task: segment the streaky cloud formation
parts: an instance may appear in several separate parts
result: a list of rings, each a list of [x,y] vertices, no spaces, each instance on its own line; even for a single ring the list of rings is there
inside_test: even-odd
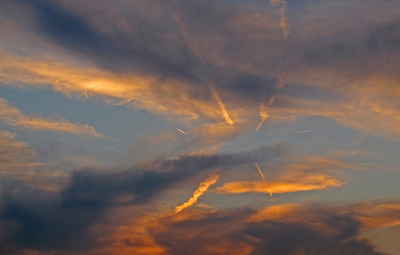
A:
[[[0,0],[0,172],[0,254],[21,255],[77,255],[118,254],[159,255],[191,254],[354,255],[398,255],[399,222],[400,110],[400,2],[396,0],[253,0],[243,1],[221,0],[133,0]]]
[[[32,117],[28,116],[23,113],[18,109],[10,105],[8,101],[3,98],[0,98],[0,120],[11,126],[16,126],[28,129],[41,130],[53,131],[58,132],[62,132],[74,134],[89,135],[95,137],[104,137],[104,135],[98,133],[93,127],[88,125],[71,123],[66,120],[62,119],[48,119],[36,117]]]
[[[30,161],[37,154],[35,150],[28,145],[27,143],[16,140],[16,135],[7,131],[0,131],[0,163],[2,172],[8,172],[8,171],[12,172],[12,170],[16,168],[20,168],[29,167],[35,164]]]
[[[287,182],[276,180],[271,180],[267,183],[263,182],[235,182],[227,183],[223,186],[217,189],[218,192],[235,194],[242,193],[250,192],[257,193],[274,193],[278,194],[281,193],[294,192],[325,189],[334,187],[338,187],[344,184],[344,183],[329,176],[319,175],[311,175],[294,182]]]

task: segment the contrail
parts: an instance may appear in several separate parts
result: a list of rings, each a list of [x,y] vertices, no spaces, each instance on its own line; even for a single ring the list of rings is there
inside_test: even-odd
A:
[[[268,111],[268,107],[265,106],[264,103],[261,103],[260,106],[260,111],[259,115],[261,118],[260,122],[257,127],[256,129],[258,132],[264,122],[268,119],[269,116]]]
[[[175,129],[177,130],[183,134],[187,135],[185,134],[187,133],[178,128]]]
[[[214,87],[212,86],[210,86],[212,93],[212,94],[214,98],[217,102],[222,112],[222,114],[224,118],[229,125],[233,125],[234,123],[229,115],[229,114],[226,109],[226,107],[222,101],[218,93]]]
[[[256,162],[255,165],[257,168],[259,172],[263,179],[264,184],[266,182],[265,177],[262,172],[258,164]]]
[[[299,134],[302,133],[306,133],[314,131],[312,130],[302,130],[304,131],[300,131],[296,132]]]
[[[180,206],[176,207],[175,212],[176,213],[178,213],[184,209],[191,206],[192,205],[197,202],[197,199],[205,193],[209,187],[215,183],[218,180],[219,176],[213,173],[203,182],[199,185],[199,187],[194,193],[192,197],[185,203]]]
[[[269,114],[268,113],[269,107],[268,107],[264,105],[266,104],[262,103],[260,105],[260,111],[259,115],[261,118],[260,122],[257,127],[256,129],[258,132],[264,122],[269,118]],[[273,103],[273,102],[275,98],[273,97],[269,100],[268,105],[269,106]]]
[[[285,1],[280,10],[281,17],[280,22],[280,27],[282,28],[283,34],[285,38],[289,35],[289,19],[286,13],[286,3]]]
[[[290,32],[290,23],[289,18],[286,11],[286,6],[287,2],[283,0],[270,0],[270,5],[273,6],[281,6],[280,9],[280,20],[279,24],[281,29],[282,29],[282,33],[285,40],[287,38]],[[276,89],[281,89],[285,84],[285,73],[281,71],[278,78],[276,85]],[[281,55],[278,66],[279,70],[282,65],[283,65],[286,53],[286,43],[284,40],[284,51]]]
[[[179,9],[175,0],[173,1],[172,2],[172,6],[168,5],[171,9],[174,20],[178,25],[181,31],[182,37],[182,38],[185,43],[195,54],[198,57],[202,64],[203,64],[203,57],[195,42],[192,39],[187,31],[187,27],[184,23],[184,21],[182,17],[183,16]]]
[[[173,18],[180,28],[183,40],[187,46],[191,49],[200,61],[202,69],[206,69],[204,67],[204,59],[202,54],[201,53],[194,40],[191,39],[189,34],[188,33],[182,17],[182,14],[180,13],[178,8],[176,8],[176,1],[173,1],[173,9],[172,7]],[[212,92],[213,97],[217,102],[222,112],[222,114],[224,118],[229,125],[233,125],[234,123],[228,113],[224,104],[215,88],[211,85],[210,84],[210,88]]]
[[[280,26],[282,30],[282,32],[285,38],[289,35],[289,19],[286,12],[286,6],[287,2],[282,0],[270,0],[270,4],[273,6],[281,6],[280,13]]]
[[[258,164],[256,162],[255,165],[257,168],[259,172],[263,179],[263,183],[266,183],[265,177],[262,172]],[[269,192],[271,197],[273,196],[271,191],[272,190],[268,189]]]

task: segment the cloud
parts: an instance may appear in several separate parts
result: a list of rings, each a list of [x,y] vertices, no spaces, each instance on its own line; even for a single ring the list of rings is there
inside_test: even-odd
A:
[[[35,171],[39,167],[43,165],[43,163],[34,161],[37,154],[36,150],[32,148],[29,144],[16,140],[16,134],[11,133],[7,131],[0,131],[0,174],[2,178],[6,183],[10,176],[14,179],[27,181],[34,185],[39,185],[39,183],[35,183],[35,181],[31,181],[41,174]],[[41,186],[44,188],[46,185]]]
[[[286,4],[283,4],[280,10],[281,19],[280,17],[280,26],[282,29],[284,37],[288,37],[290,31],[289,28],[289,19],[286,12]]]
[[[400,129],[397,127],[400,125],[399,110],[389,102],[364,99],[357,99],[350,101],[341,101],[323,102],[315,100],[301,99],[283,96],[276,99],[276,105],[280,105],[284,107],[271,107],[270,112],[270,122],[294,121],[299,118],[310,116],[316,116],[329,118],[334,120],[344,126],[363,131],[374,135],[390,137],[395,137],[400,135]]]
[[[75,134],[88,135],[96,137],[104,137],[103,135],[98,133],[92,126],[81,124],[77,124],[71,123],[66,120],[62,119],[47,119],[36,117],[32,117],[28,116],[23,113],[18,109],[10,105],[8,101],[3,98],[0,98],[0,120],[11,126],[16,126],[28,129],[41,130],[70,133]]]
[[[2,172],[10,172],[17,168],[28,168],[37,165],[31,162],[31,159],[36,156],[36,151],[27,144],[16,140],[16,135],[7,131],[0,131],[0,164]]]
[[[47,165],[43,162],[39,162],[36,158],[38,152],[28,144],[17,140],[17,135],[9,132],[0,130],[0,174],[1,178],[0,187],[0,195],[3,190],[2,186],[8,186],[9,185],[17,187],[20,185],[55,192],[60,190],[65,179],[67,179],[66,175],[58,171],[52,171],[55,169],[45,169]]]
[[[9,85],[30,88],[49,87],[64,94],[103,98],[106,103],[125,104],[134,109],[145,109],[151,112],[168,116],[181,116],[190,120],[201,119],[240,123],[247,123],[241,129],[246,129],[255,124],[254,103],[277,94],[277,103],[284,111],[269,109],[270,120],[286,118],[288,109],[292,111],[289,115],[296,119],[299,112],[330,118],[345,126],[375,134],[399,135],[386,111],[396,113],[396,103],[400,94],[396,85],[399,79],[395,66],[397,55],[395,46],[398,39],[394,32],[400,23],[395,17],[396,4],[388,2],[378,8],[375,1],[367,1],[360,9],[343,1],[333,3],[305,1],[304,7],[311,15],[301,16],[293,12],[293,27],[291,43],[282,46],[281,26],[288,28],[285,1],[271,1],[272,5],[282,6],[282,22],[273,22],[274,10],[258,3],[250,3],[258,12],[241,8],[240,4],[181,1],[167,8],[171,12],[165,12],[165,4],[154,2],[133,2],[110,8],[105,16],[105,8],[93,8],[91,13],[87,12],[90,2],[66,5],[62,2],[44,1],[21,1],[18,6],[7,0],[4,7],[23,14],[30,8],[30,15],[20,15],[25,20],[17,21],[7,15],[5,19],[10,23],[17,23],[21,32],[35,30],[37,39],[52,45],[51,50],[33,56],[26,53],[18,55],[3,51],[0,70],[2,82]],[[299,89],[295,97],[285,101],[288,91],[283,89],[274,90],[274,85],[283,81],[287,84],[296,84]],[[305,85],[313,93],[324,92],[327,96],[327,102],[311,102],[303,98],[307,93]],[[380,8],[391,11],[371,21],[366,10]],[[74,62],[60,52],[60,47],[77,58]],[[365,110],[382,104],[380,112]],[[211,84],[219,95],[224,95],[224,102],[210,89]],[[355,113],[356,118],[343,116],[346,111]],[[360,26],[353,22],[354,16],[363,21]],[[130,10],[136,15],[124,16],[124,10]],[[19,42],[21,52],[27,52],[23,42]],[[285,46],[285,61],[277,61],[282,55]],[[341,22],[337,23],[336,14],[340,14]],[[375,123],[370,127],[369,122],[373,117]],[[358,106],[352,108],[353,98]],[[353,12],[343,12],[350,7]],[[350,29],[359,32],[349,34]],[[7,38],[1,38],[7,46]],[[329,13],[330,8],[335,14]]]
[[[81,170],[74,173],[69,184],[60,194],[47,192],[27,186],[22,183],[19,187],[20,192],[15,194],[6,190],[2,193],[2,197],[0,214],[2,251],[11,253],[24,249],[28,249],[42,251],[49,250],[72,252],[92,249],[96,242],[97,235],[93,235],[91,228],[104,214],[108,209],[127,206],[137,206],[149,204],[153,198],[160,195],[172,185],[185,181],[203,172],[213,170],[220,167],[231,167],[256,161],[262,161],[276,157],[281,154],[279,146],[263,147],[256,150],[229,154],[225,154],[182,156],[178,158],[156,161],[122,171],[102,171],[94,169]]]
[[[239,254],[284,254],[291,255],[304,253],[309,254],[362,254],[378,255],[383,253],[375,251],[374,247],[367,239],[363,239],[359,236],[362,226],[357,214],[352,213],[352,206],[344,207],[334,207],[318,205],[281,205],[260,210],[241,209],[231,210],[220,210],[200,208],[184,211],[179,217],[175,215],[163,217],[149,226],[150,233],[154,236],[155,242],[166,249],[166,254],[183,254],[189,252],[195,254],[225,254],[235,252]],[[254,216],[261,213],[267,217]]]
[[[153,154],[158,141],[185,143],[182,150],[201,149],[201,153],[147,163],[124,170],[94,168],[76,171],[69,184],[59,194],[53,190],[31,184],[32,168],[41,166],[34,161],[35,151],[28,144],[17,141],[14,134],[1,132],[0,166],[17,184],[11,193],[5,188],[0,207],[0,236],[3,252],[28,253],[27,249],[41,251],[75,253],[88,250],[111,246],[101,238],[113,231],[98,232],[99,225],[108,223],[110,214],[125,209],[135,218],[140,210],[170,189],[221,167],[221,181],[227,172],[244,164],[250,165],[284,154],[279,146],[231,154],[210,154],[203,151],[215,151],[225,141],[255,128],[260,129],[265,121],[271,124],[294,121],[309,116],[331,119],[344,127],[391,139],[400,137],[398,53],[399,37],[399,1],[354,0],[322,1],[307,0],[292,4],[282,0],[258,1],[198,1],[176,0],[173,5],[159,1],[94,1],[4,0],[0,2],[0,45],[0,85],[29,90],[48,88],[69,97],[94,98],[113,105],[124,105],[134,110],[143,110],[185,122],[187,135],[180,135],[176,130],[162,132],[150,146]],[[277,206],[262,210],[253,209],[223,210],[196,204],[173,216],[160,213],[149,225],[131,224],[141,238],[129,240],[129,234],[118,240],[121,247],[145,247],[149,253],[192,254],[231,254],[233,249],[240,254],[347,254],[377,254],[370,242],[359,238],[359,232],[365,229],[397,225],[397,205],[364,205],[335,208],[327,206],[315,207]],[[244,179],[252,175],[261,178],[254,169],[217,189],[226,193],[271,192],[282,193],[338,187],[344,183],[332,173],[334,168],[346,168],[345,163],[314,158],[313,164],[289,164],[278,177],[264,170],[268,180],[264,183]],[[92,127],[63,120],[26,115],[3,100],[0,104],[1,118],[5,123],[19,127],[52,130],[100,136]],[[273,105],[267,102],[276,97]],[[240,146],[240,139],[232,142]],[[209,194],[218,197],[224,194]],[[84,156],[76,161],[86,160]]]
[[[231,182],[224,184],[224,186],[217,188],[217,192],[235,194],[248,192],[259,193],[283,193],[304,191],[313,190],[318,190],[336,187],[343,185],[344,183],[330,176],[322,175],[310,175],[296,182],[287,182],[276,180],[268,181],[267,183],[261,182]]]
[[[269,116],[268,111],[268,107],[265,106],[264,103],[261,103],[260,106],[260,110],[259,115],[261,119],[260,122],[257,127],[256,129],[258,132],[264,122],[268,119]]]
[[[227,182],[222,186],[215,189],[216,192],[221,193],[235,194],[246,193],[267,193],[271,194],[275,193],[279,194],[284,193],[306,191],[327,189],[341,186],[346,183],[329,174],[331,172],[336,168],[349,168],[350,165],[327,158],[314,157],[303,159],[299,162],[290,163],[282,167],[279,171],[279,175],[274,174],[268,175],[269,177],[267,181],[262,174],[263,182],[259,181],[245,181],[244,178],[240,178],[240,181]]]
[[[214,87],[211,87],[212,93],[214,98],[217,102],[221,110],[223,117],[225,120],[227,124],[231,125],[235,124],[234,123],[231,118],[227,110],[225,105],[222,101],[218,93]]]
[[[210,91],[202,92],[202,96],[188,96],[191,94],[201,93],[195,91],[180,81],[165,79],[161,79],[151,75],[139,74],[124,74],[122,75],[100,70],[96,68],[80,67],[52,59],[34,60],[10,54],[2,53],[3,57],[0,61],[0,81],[6,84],[17,84],[26,89],[50,87],[56,91],[68,95],[72,95],[90,98],[91,97],[99,97],[103,98],[105,102],[118,105],[125,104],[134,109],[144,109],[153,113],[176,116],[181,116],[189,119],[195,119],[204,118],[210,120],[221,119],[221,109],[215,104],[211,103],[213,99]]]

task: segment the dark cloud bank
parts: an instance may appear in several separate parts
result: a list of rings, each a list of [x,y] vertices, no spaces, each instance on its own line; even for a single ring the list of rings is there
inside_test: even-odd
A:
[[[145,166],[112,173],[93,169],[86,169],[75,172],[68,187],[58,194],[39,191],[20,183],[10,186],[3,192],[0,214],[0,253],[5,254],[16,254],[24,250],[46,251],[65,254],[88,251],[111,245],[97,241],[101,234],[91,231],[91,227],[99,223],[107,210],[119,206],[133,206],[146,204],[173,184],[181,182],[202,173],[222,167],[221,173],[231,167],[274,159],[285,153],[280,146],[275,145],[250,151],[231,154],[184,156],[174,159],[163,160],[151,163]],[[286,255],[303,253],[313,255],[325,254],[330,255],[349,254],[379,255],[368,241],[358,238],[361,224],[351,210],[325,209],[320,206],[306,206],[296,221],[274,220],[248,221],[250,217],[258,212],[248,208],[229,210],[200,209],[197,213],[197,217],[190,217],[191,213],[197,211],[196,207],[183,212],[187,217],[175,219],[176,215],[165,216],[155,220],[154,226],[148,226],[149,232],[159,246],[164,247],[168,254],[233,254],[244,247],[248,247],[246,254],[271,254]],[[326,234],[311,227],[315,222],[328,227],[333,234]],[[118,203],[118,197],[129,194],[134,197],[130,202]],[[312,215],[310,219],[301,215]],[[17,193],[13,192],[13,188],[18,189]]]
[[[244,247],[251,247],[247,253],[256,255],[267,254],[290,255],[301,254],[318,255],[322,254],[329,255],[343,254],[348,255],[358,254],[369,255],[378,255],[383,253],[374,251],[374,247],[366,240],[360,239],[358,235],[360,230],[361,224],[357,219],[355,214],[339,212],[340,208],[335,208],[329,211],[318,206],[306,206],[302,213],[307,215],[298,216],[301,220],[293,222],[289,219],[286,221],[281,219],[252,222],[248,222],[248,218],[255,212],[249,209],[225,211],[210,211],[201,218],[189,219],[178,221],[168,217],[162,220],[161,226],[157,226],[153,231],[154,239],[168,250],[168,254],[241,254],[240,250]],[[316,223],[329,229],[335,234],[326,234],[312,227]],[[305,216],[313,214],[312,218]]]
[[[114,172],[91,169],[81,170],[74,173],[69,186],[58,195],[50,194],[44,191],[39,191],[20,183],[4,188],[0,213],[1,237],[0,252],[5,253],[12,253],[24,248],[44,251],[49,250],[72,251],[86,249],[90,249],[94,243],[95,237],[90,235],[88,230],[104,213],[108,209],[115,206],[144,204],[149,203],[151,199],[173,184],[184,181],[205,171],[209,171],[221,167],[233,166],[271,159],[280,156],[283,152],[280,146],[263,147],[256,150],[231,154],[187,156],[154,162],[143,168],[134,168],[123,171]],[[134,195],[134,200],[120,204],[113,202],[123,195]]]

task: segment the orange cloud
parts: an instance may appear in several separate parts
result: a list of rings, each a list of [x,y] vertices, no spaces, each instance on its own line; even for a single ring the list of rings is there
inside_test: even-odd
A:
[[[216,189],[217,192],[224,193],[236,194],[249,192],[256,193],[284,193],[304,191],[325,189],[329,188],[336,187],[343,185],[344,183],[330,176],[324,175],[311,175],[303,178],[297,182],[271,181],[267,183],[263,182],[230,182],[221,187]]]
[[[83,134],[90,135],[96,137],[103,137],[103,135],[98,133],[93,127],[88,125],[71,123],[66,120],[62,119],[55,120],[53,119],[47,119],[36,117],[32,117],[28,116],[23,113],[18,109],[10,105],[9,105],[8,101],[3,98],[0,98],[0,120],[4,122],[9,125],[21,127],[29,129],[42,130],[62,132],[70,133],[75,134]]]
[[[223,186],[216,189],[217,192],[222,193],[236,194],[249,192],[252,193],[284,193],[304,191],[325,189],[342,186],[345,182],[339,180],[332,176],[325,173],[326,171],[333,170],[336,168],[354,168],[354,166],[333,159],[318,157],[311,157],[309,158],[303,159],[299,162],[287,164],[280,172],[282,173],[277,177],[269,178],[268,182],[237,181],[225,183]]]
[[[372,229],[381,227],[396,226],[400,226],[400,203],[384,203],[380,204],[369,202],[365,202],[355,206],[355,212],[358,216],[363,225],[367,229]]]
[[[180,116],[190,120],[202,118],[206,118],[211,120],[220,119],[221,113],[223,118],[230,125],[234,124],[228,112],[227,113],[226,107],[215,89],[211,89],[212,95],[218,104],[219,108],[210,103],[210,99],[197,99],[190,96],[193,93],[192,88],[185,83],[174,79],[160,79],[155,76],[138,73],[132,74],[115,74],[92,67],[86,67],[80,66],[50,58],[45,58],[36,60],[7,53],[0,52],[0,81],[6,85],[18,86],[25,89],[49,87],[56,91],[64,94],[68,96],[100,97],[106,102],[110,104],[124,104],[134,109],[144,109],[152,113],[176,116]]]

